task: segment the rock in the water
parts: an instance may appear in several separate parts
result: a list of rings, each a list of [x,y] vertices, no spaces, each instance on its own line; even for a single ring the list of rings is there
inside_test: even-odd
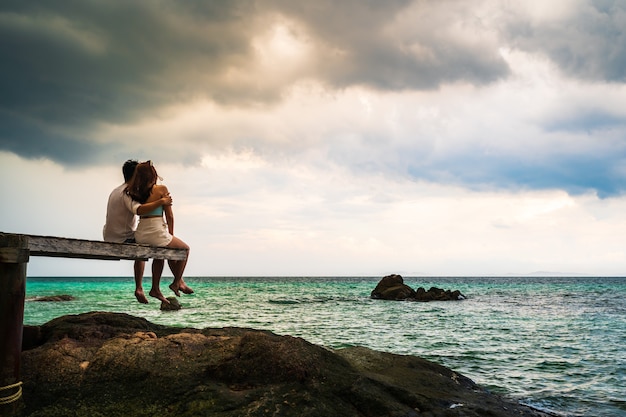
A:
[[[22,352],[22,371],[24,407],[22,416],[94,416],[225,417],[254,416],[311,417],[450,416],[537,417],[546,415],[482,389],[469,379],[447,368],[417,357],[383,353],[360,347],[348,348],[335,351],[312,344],[300,338],[276,335],[271,332],[236,328],[210,329],[186,329],[161,326],[127,314],[94,312],[58,318],[41,326],[41,345]]]
[[[180,310],[182,307],[177,297],[167,297],[168,302],[170,303],[162,302],[161,303],[160,310],[165,311],[173,311]]]
[[[371,293],[371,298],[390,300],[403,300],[415,297],[416,294],[414,290],[404,283],[402,276],[395,274],[384,277]]]
[[[447,301],[462,300],[466,297],[458,290],[453,291],[449,290],[445,290],[435,287],[431,287],[427,292],[422,286],[416,291],[416,295],[415,297],[416,301]]]
[[[394,274],[383,277],[371,293],[371,298],[375,299],[394,300],[421,301],[448,301],[465,299],[465,296],[458,290],[453,291],[440,289],[432,286],[428,291],[421,287],[416,291],[404,283],[401,275]]]

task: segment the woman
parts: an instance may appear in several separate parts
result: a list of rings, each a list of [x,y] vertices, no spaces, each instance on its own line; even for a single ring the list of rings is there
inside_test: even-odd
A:
[[[163,205],[152,211],[141,215],[135,234],[136,243],[148,244],[154,246],[162,246],[174,248],[184,248],[189,250],[189,246],[185,242],[174,236],[174,219],[171,205]],[[142,204],[149,203],[165,197],[169,194],[167,186],[155,184],[160,179],[151,161],[138,164],[132,177],[126,189],[128,194],[135,200]],[[184,261],[178,261],[168,260],[168,264],[174,276],[174,281],[168,287],[179,297],[181,291],[186,294],[192,294],[193,290],[187,286],[183,279],[183,273],[187,262],[186,258]],[[153,274],[152,288],[148,294],[164,302],[169,303],[160,290],[160,274]],[[165,222],[163,217],[165,213]]]

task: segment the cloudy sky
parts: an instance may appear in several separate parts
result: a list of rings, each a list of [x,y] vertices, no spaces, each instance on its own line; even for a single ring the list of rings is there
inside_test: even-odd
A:
[[[192,246],[188,276],[297,275],[455,275],[562,274],[624,275],[626,268],[626,4],[619,0],[337,0],[128,1],[124,0],[6,1],[0,5],[0,166],[3,201],[0,231],[100,239],[108,192],[122,182],[121,165],[127,159],[152,160],[173,196],[177,235]],[[31,258],[28,275],[131,275],[132,263]]]

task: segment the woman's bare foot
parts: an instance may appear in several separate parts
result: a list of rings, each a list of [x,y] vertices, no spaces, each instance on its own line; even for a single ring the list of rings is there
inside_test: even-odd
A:
[[[134,294],[138,302],[144,304],[148,304],[148,299],[146,298],[144,293],[142,289],[136,289]]]
[[[169,285],[169,288],[174,292],[177,297],[180,297],[180,294],[178,286],[177,288],[173,283]]]
[[[189,287],[184,283],[181,285],[177,286],[173,283],[169,285],[169,288],[177,295],[175,296],[180,296],[180,291],[181,291],[185,294],[193,294],[194,290]]]
[[[185,284],[183,284],[179,286],[179,290],[183,292],[185,294],[192,294],[194,293],[193,289],[192,289]]]
[[[170,303],[159,290],[155,290],[154,289],[150,290],[149,295],[160,300],[160,301],[165,303],[170,304]]]

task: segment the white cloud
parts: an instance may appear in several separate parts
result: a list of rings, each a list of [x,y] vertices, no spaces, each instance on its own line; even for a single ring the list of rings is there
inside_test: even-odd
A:
[[[574,16],[584,7],[585,1],[581,0],[554,0],[547,2],[540,0],[526,0],[528,1],[509,3],[516,10],[527,15],[532,21],[544,23],[547,22],[553,22],[566,21]]]
[[[429,183],[397,179],[376,174],[355,176],[339,166],[316,167],[279,165],[247,152],[206,158],[221,161],[219,166],[185,167],[154,163],[174,196],[177,234],[192,246],[187,275],[379,275],[392,272],[433,275],[466,275],[524,273],[548,271],[590,274],[621,274],[626,257],[621,238],[626,232],[626,222],[620,214],[626,209],[626,197],[601,200],[590,194],[575,197],[559,191],[479,192]],[[99,239],[108,192],[120,179],[116,168],[64,171],[54,164],[22,160],[7,154],[1,154],[3,169],[29,173],[16,182],[3,182],[2,193],[18,196],[4,204],[4,215],[0,222],[1,231]],[[90,262],[33,260],[28,268],[32,275],[63,274],[87,275],[112,274],[130,275],[132,264],[127,262]]]

